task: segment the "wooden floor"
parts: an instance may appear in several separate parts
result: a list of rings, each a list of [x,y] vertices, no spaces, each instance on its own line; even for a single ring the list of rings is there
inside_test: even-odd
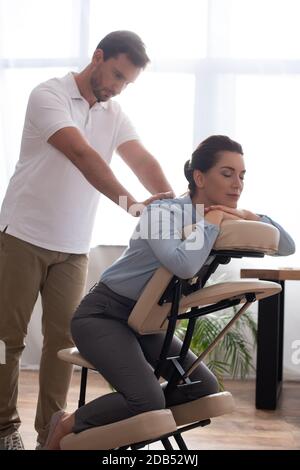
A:
[[[213,419],[209,426],[187,432],[184,437],[190,449],[290,449],[300,449],[300,382],[285,382],[278,409],[274,411],[266,411],[256,410],[254,404],[255,386],[254,381],[226,381],[226,389],[233,394],[236,404],[236,410],[231,414]],[[37,395],[38,374],[34,371],[23,371],[21,373],[19,392],[19,410],[23,423],[20,430],[25,444],[26,449],[35,449],[36,434],[34,430],[34,418]],[[91,399],[108,392],[108,387],[98,374],[91,372],[89,378],[87,399]],[[79,383],[79,373],[75,371],[69,393],[68,410],[73,411],[77,406]],[[150,449],[162,449],[161,444],[151,444]]]

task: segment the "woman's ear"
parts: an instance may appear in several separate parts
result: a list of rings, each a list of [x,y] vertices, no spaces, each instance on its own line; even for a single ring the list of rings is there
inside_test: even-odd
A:
[[[202,189],[204,188],[204,174],[199,170],[195,169],[193,173],[193,177],[197,188]]]

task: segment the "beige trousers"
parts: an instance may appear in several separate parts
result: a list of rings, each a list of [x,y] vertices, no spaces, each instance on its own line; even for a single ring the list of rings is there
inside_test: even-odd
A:
[[[35,423],[39,443],[44,444],[47,435],[50,418],[55,411],[65,408],[68,389],[72,373],[72,366],[62,361],[57,358],[57,350],[73,346],[70,331],[70,320],[83,295],[86,278],[88,258],[86,254],[81,255],[64,253],[44,249],[31,244],[5,233],[0,232],[0,341],[4,342],[6,355],[5,364],[0,363],[0,437],[6,436],[18,429],[20,425],[20,419],[17,409],[19,362],[21,354],[25,346],[25,339],[30,318],[39,293],[42,301],[42,322],[43,344],[39,376],[39,391]]]

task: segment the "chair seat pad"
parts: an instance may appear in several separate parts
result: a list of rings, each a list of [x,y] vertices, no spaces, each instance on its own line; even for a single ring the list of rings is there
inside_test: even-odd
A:
[[[72,347],[74,348],[61,349],[63,350],[58,351],[57,356],[62,360],[69,363],[90,369],[95,369],[94,366],[83,358],[76,347]]]
[[[182,298],[179,305],[180,312],[185,310],[186,308],[193,307],[203,306],[216,303],[225,300],[239,298],[245,301],[245,296],[247,293],[251,293],[255,294],[257,300],[259,300],[272,295],[277,294],[281,291],[281,287],[279,283],[268,281],[248,281],[241,280],[237,281],[218,283],[198,290],[191,294]]]

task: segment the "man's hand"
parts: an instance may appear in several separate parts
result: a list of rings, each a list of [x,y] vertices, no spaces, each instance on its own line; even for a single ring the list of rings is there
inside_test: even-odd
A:
[[[175,196],[173,191],[169,191],[167,192],[163,192],[153,195],[144,201],[142,202],[138,202],[134,203],[129,206],[128,211],[131,215],[135,217],[139,217],[146,206],[150,204],[154,201],[160,199],[171,199]]]
[[[226,214],[230,214],[235,217],[234,218],[238,219],[249,220],[259,221],[260,217],[254,213],[248,210],[240,209],[236,209],[221,205],[215,205],[205,208],[205,214],[207,214],[211,211],[214,210],[219,210],[225,213]],[[226,217],[222,220],[226,220]]]
[[[143,204],[146,206],[153,202],[153,201],[161,199],[171,199],[175,197],[175,195],[173,191],[166,191],[168,192],[163,192],[157,193],[153,195],[144,201]]]

